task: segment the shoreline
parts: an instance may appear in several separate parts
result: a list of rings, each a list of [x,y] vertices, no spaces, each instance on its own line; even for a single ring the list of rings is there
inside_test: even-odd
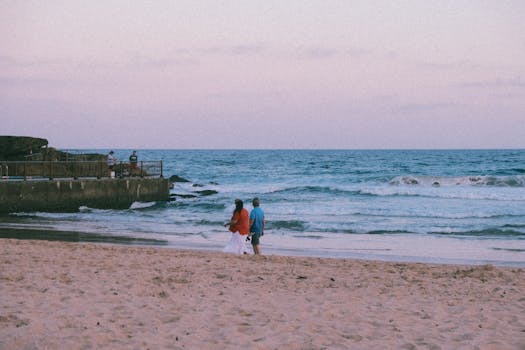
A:
[[[0,227],[0,239],[36,240],[67,242],[90,243],[101,243],[114,244],[133,245],[156,246],[167,245],[168,243],[162,240],[138,238],[125,236],[106,235],[80,231],[66,231],[47,229]]]
[[[0,294],[0,348],[60,348],[83,349],[170,348],[281,349],[328,348],[332,349],[435,348],[522,349],[525,344],[525,272],[520,268],[384,262],[360,260],[279,256],[240,256],[208,251],[186,250],[143,246],[0,239]]]
[[[521,249],[513,249],[509,245],[496,240],[493,246],[480,255],[479,247],[474,247],[462,240],[443,237],[418,237],[398,235],[385,237],[354,235],[351,247],[340,249],[333,243],[325,243],[325,247],[314,246],[311,242],[300,241],[293,237],[283,240],[281,236],[267,235],[263,244],[263,254],[298,257],[346,259],[366,260],[388,262],[479,266],[488,264],[501,267],[525,268],[525,252]],[[115,235],[82,231],[71,231],[23,226],[4,226],[0,224],[0,238],[29,239],[68,242],[80,242],[153,247],[161,247],[169,249],[182,249],[209,252],[220,252],[229,239],[228,232],[201,237],[181,236],[149,238],[135,237],[131,234],[127,235]],[[413,245],[411,253],[404,248]],[[248,249],[251,254],[251,247],[247,243]],[[502,258],[502,253],[507,258]],[[450,243],[441,243],[445,241]]]

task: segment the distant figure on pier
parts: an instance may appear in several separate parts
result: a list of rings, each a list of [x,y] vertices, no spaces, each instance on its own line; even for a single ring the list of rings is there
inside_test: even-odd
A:
[[[116,161],[117,161],[116,157],[114,157],[114,152],[111,150],[108,155],[107,158],[107,163],[109,171],[109,176],[113,178],[114,176],[115,178],[115,173],[114,169]]]
[[[134,176],[137,172],[137,167],[138,157],[135,150],[133,150],[133,151],[129,158],[130,166],[130,175]]]

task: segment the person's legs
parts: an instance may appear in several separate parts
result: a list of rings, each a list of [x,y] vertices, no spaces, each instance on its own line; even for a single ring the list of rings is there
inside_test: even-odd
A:
[[[261,254],[260,246],[259,241],[260,235],[258,234],[253,234],[253,235],[251,239],[253,250],[255,255],[257,255]]]

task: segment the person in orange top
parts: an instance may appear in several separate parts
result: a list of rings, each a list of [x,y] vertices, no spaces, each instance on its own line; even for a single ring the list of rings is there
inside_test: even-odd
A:
[[[246,238],[249,232],[250,226],[249,218],[249,214],[247,210],[243,208],[243,201],[239,199],[235,199],[235,206],[236,206],[231,219],[225,226],[229,226],[229,231],[232,232],[232,236],[229,242],[223,250],[225,252],[240,254],[247,254],[248,251],[245,244]]]

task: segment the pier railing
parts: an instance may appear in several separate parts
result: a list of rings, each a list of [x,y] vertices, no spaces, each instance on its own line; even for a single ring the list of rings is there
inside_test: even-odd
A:
[[[0,161],[0,178],[6,180],[11,180],[15,179],[22,180],[54,179],[63,178],[96,178],[115,177],[119,178],[130,177],[163,177],[163,168],[162,161],[140,161],[136,163],[122,162],[117,162],[111,171],[105,161]]]

